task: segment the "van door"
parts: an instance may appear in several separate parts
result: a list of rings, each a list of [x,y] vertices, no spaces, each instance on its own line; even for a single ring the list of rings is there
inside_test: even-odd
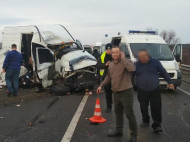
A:
[[[182,44],[177,44],[174,46],[173,53],[173,54],[176,60],[179,64],[181,64],[182,58]]]
[[[36,68],[37,74],[39,78],[42,81],[42,85],[44,88],[49,86],[52,85],[52,80],[49,80],[48,77],[49,69],[51,65],[52,67],[54,60],[54,56],[53,52],[49,49],[41,47],[37,47],[36,50]]]

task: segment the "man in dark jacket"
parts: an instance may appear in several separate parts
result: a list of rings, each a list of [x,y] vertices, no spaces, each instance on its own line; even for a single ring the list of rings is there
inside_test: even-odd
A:
[[[19,84],[19,78],[20,70],[22,63],[22,59],[23,59],[21,54],[17,51],[17,47],[16,44],[13,44],[11,48],[13,50],[9,52],[8,52],[5,58],[3,65],[3,72],[6,72],[5,78],[7,87],[8,89],[8,95],[9,97],[12,93],[15,96],[17,96]],[[13,82],[14,86],[13,88],[12,84]]]
[[[112,44],[108,43],[106,46],[106,51],[102,53],[101,57],[99,58],[98,63],[97,65],[100,70],[100,75],[102,78],[103,81],[107,75],[108,71],[108,68],[110,63],[112,59],[111,51],[112,47]],[[107,107],[106,111],[107,113],[111,112],[112,108],[112,96],[111,83],[107,84],[104,88],[106,93],[106,99]]]
[[[155,132],[162,132],[161,124],[162,120],[161,109],[161,96],[159,88],[159,74],[168,82],[168,86],[167,87],[173,90],[175,89],[171,79],[170,78],[170,77],[162,65],[158,60],[151,58],[146,50],[141,50],[138,54],[139,59],[137,63],[136,64],[136,69],[135,73],[136,77],[136,83],[138,90],[138,98],[142,115],[142,122],[140,126],[143,127],[147,127],[149,126],[150,118],[148,112],[148,107],[150,102],[151,112],[151,113],[153,121],[152,128],[153,128]]]

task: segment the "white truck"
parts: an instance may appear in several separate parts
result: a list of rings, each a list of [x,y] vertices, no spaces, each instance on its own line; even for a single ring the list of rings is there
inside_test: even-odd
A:
[[[179,47],[181,49],[179,44],[176,45],[173,51],[174,55],[172,53],[165,41],[154,31],[134,31],[130,30],[128,35],[119,35],[111,38],[109,37],[105,37],[104,40],[106,43],[103,42],[102,41],[102,46],[108,43],[111,43],[116,46],[120,46],[121,50],[125,53],[126,57],[130,59],[135,63],[137,60],[137,55],[138,51],[142,49],[146,49],[149,53],[151,57],[158,59],[164,67],[170,76],[176,88],[181,85],[182,79],[181,71],[180,70],[175,58],[174,57],[175,53],[176,55],[176,51]],[[165,81],[161,75],[160,76],[160,86],[165,87],[166,87],[167,82]],[[181,58],[182,54],[180,54]],[[102,49],[104,48],[103,46]],[[135,81],[134,84],[135,86]]]
[[[43,26],[28,26],[8,27],[4,28],[2,35],[2,49],[0,49],[0,68],[2,69],[3,62],[5,58],[7,52],[11,50],[10,48],[12,44],[16,44],[18,50],[23,56],[24,61],[25,65],[30,64],[32,71],[32,78],[35,83],[41,84],[43,88],[45,88],[52,85],[56,82],[69,85],[73,88],[77,89],[83,86],[87,86],[95,84],[96,71],[95,66],[97,62],[95,58],[83,49],[83,47],[79,40],[75,40],[69,32],[64,26],[60,25],[45,25]],[[5,75],[1,72],[0,79],[0,86],[5,84]],[[21,72],[20,76],[22,76],[30,70],[24,66],[21,68]]]

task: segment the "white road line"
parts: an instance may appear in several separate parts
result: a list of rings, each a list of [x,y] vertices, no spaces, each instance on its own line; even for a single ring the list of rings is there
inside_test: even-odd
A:
[[[74,132],[80,117],[86,103],[89,95],[85,95],[82,100],[76,112],[75,113],[75,114],[72,119],[63,137],[61,141],[62,142],[70,142],[73,134]]]
[[[190,93],[186,91],[181,88],[178,87],[177,89],[183,92],[184,93],[185,93],[190,96]]]

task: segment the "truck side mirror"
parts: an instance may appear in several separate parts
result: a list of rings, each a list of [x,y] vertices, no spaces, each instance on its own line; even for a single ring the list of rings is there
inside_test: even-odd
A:
[[[177,54],[173,57],[175,57],[176,61],[181,63],[181,59],[180,54]]]

